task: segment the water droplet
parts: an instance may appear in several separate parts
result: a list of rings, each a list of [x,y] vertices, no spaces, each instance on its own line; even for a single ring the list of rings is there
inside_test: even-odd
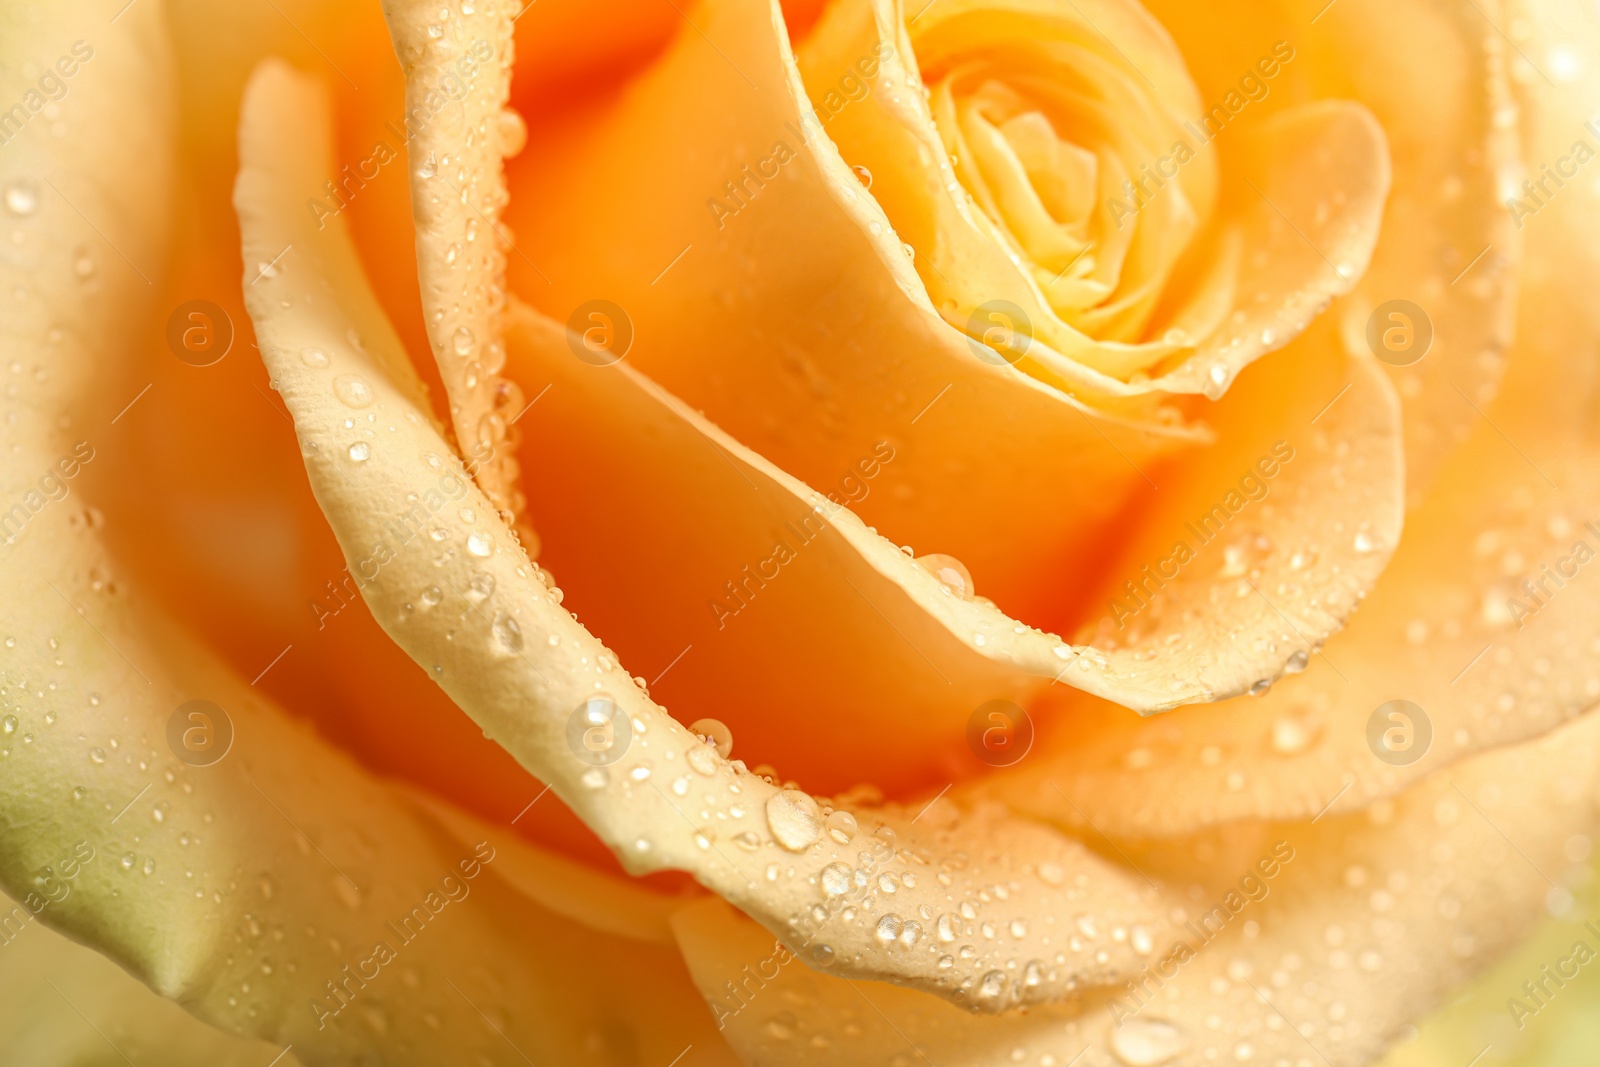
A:
[[[1135,1016],[1122,1020],[1121,1025],[1111,1029],[1110,1041],[1114,1054],[1129,1067],[1155,1067],[1173,1058],[1188,1046],[1188,1038],[1183,1030],[1168,1021]]]
[[[820,810],[815,800],[803,791],[785,788],[768,799],[766,806],[766,816],[771,832],[780,845],[791,851],[803,851],[817,840],[821,832]]]
[[[593,767],[583,773],[580,779],[583,785],[590,789],[599,789],[605,787],[610,781],[609,771],[604,767]]]
[[[873,181],[873,177],[869,169],[863,166],[856,165],[852,165],[851,169],[854,173],[865,189],[870,190]]]
[[[734,842],[742,849],[746,851],[755,851],[760,845],[760,837],[752,831],[743,831],[733,837]]]
[[[137,862],[137,857],[134,853],[130,852],[123,855],[119,861],[119,865],[123,871],[131,871]]]
[[[900,917],[892,913],[887,913],[878,920],[875,929],[875,935],[878,940],[886,945],[895,942],[900,936],[903,923]]]
[[[835,862],[824,866],[820,873],[820,882],[825,893],[830,896],[840,896],[849,891],[853,883],[853,872],[845,863]]]
[[[1376,550],[1378,546],[1377,542],[1369,532],[1363,530],[1357,533],[1353,540],[1353,546],[1355,551],[1362,554],[1367,554]]]
[[[466,545],[468,552],[475,556],[486,557],[492,553],[493,541],[486,535],[475,531],[467,539]]]
[[[424,608],[431,608],[438,605],[442,600],[443,595],[441,587],[435,586],[430,586],[419,595],[419,600]]]
[[[524,644],[523,635],[519,624],[512,616],[497,612],[492,625],[494,636],[501,648],[512,654],[520,654]]]
[[[472,352],[475,342],[475,338],[472,330],[463,326],[457,329],[453,336],[453,349],[458,356],[466,356]]]
[[[375,393],[371,385],[363,378],[357,375],[339,375],[334,378],[333,386],[336,396],[349,407],[360,409],[371,405],[375,399]]]
[[[314,347],[308,347],[302,350],[301,357],[305,365],[317,368],[329,366],[329,357],[324,350]]]
[[[6,737],[12,735],[18,727],[18,721],[15,715],[6,715],[3,720],[0,720],[0,729]]]
[[[371,456],[371,446],[366,442],[359,441],[350,445],[348,449],[348,453],[351,460],[355,462],[364,462]]]
[[[469,580],[466,597],[474,602],[482,602],[492,595],[496,584],[495,579],[492,575],[485,573],[479,573],[472,576]]]
[[[965,565],[956,557],[940,553],[932,553],[917,558],[916,562],[936,578],[952,593],[964,600],[972,600],[974,595],[974,585],[972,577]]]
[[[690,727],[690,732],[713,746],[720,757],[726,760],[730,756],[733,744],[732,732],[724,723],[714,718],[702,718],[694,722]]]
[[[103,748],[97,746],[90,749],[89,756],[91,761],[97,764],[104,764],[106,761],[106,754]]]
[[[993,1002],[1002,996],[1006,989],[1007,981],[1005,975],[1000,970],[993,970],[984,974],[980,980],[976,992],[976,996],[980,1001]]]
[[[854,837],[858,831],[858,821],[849,811],[837,810],[828,815],[826,822],[826,827],[829,834],[835,841],[841,844],[848,844]]]
[[[1272,729],[1271,746],[1275,752],[1284,755],[1293,755],[1304,751],[1316,737],[1318,729],[1315,723],[1307,717],[1292,715],[1286,715],[1274,721]]]
[[[4,197],[6,207],[12,214],[23,217],[33,214],[39,203],[36,189],[30,182],[16,181],[6,187]]]
[[[714,751],[710,746],[702,744],[691,745],[686,754],[687,761],[693,769],[703,775],[711,776],[716,774],[718,767],[718,761]]]

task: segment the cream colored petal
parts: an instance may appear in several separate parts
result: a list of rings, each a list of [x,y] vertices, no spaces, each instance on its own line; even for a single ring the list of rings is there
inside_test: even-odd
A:
[[[105,957],[50,930],[17,901],[0,896],[0,1033],[4,1034],[0,1063],[8,1067],[108,1067],[129,1063],[160,1063],[178,1067],[258,1067],[271,1061],[283,1049],[260,1040],[238,1038],[201,1023],[175,1003],[156,994]],[[300,1067],[302,1061],[291,1051],[276,1062],[284,1067]]]
[[[1354,1067],[1371,1062],[1405,1025],[1518,941],[1549,899],[1559,904],[1568,838],[1597,830],[1600,719],[1590,716],[1536,742],[1481,756],[1406,793],[1380,815],[1331,818],[1316,825],[1246,825],[1227,835],[1133,851],[1134,860],[1159,877],[1193,878],[1195,892],[1182,942],[1157,941],[1148,959],[1149,969],[1132,988],[1091,995],[1077,1006],[1047,1006],[1002,1018],[976,1018],[914,991],[811,974],[781,957],[760,930],[716,901],[697,905],[673,917],[691,971],[734,1047],[749,1061],[775,1065],[812,1063],[822,1050],[847,1048],[861,1060],[977,1067],[1003,1055],[1021,1063],[1191,1067],[1219,1062],[1318,1063]]]
[[[84,468],[125,443],[119,415],[140,393],[123,367],[131,324],[142,321],[168,216],[172,98],[160,2],[132,5],[109,34],[100,5],[63,4],[37,9],[4,37],[6,79],[18,78],[34,59],[91,32],[96,43],[48,126],[30,127],[6,149],[0,182],[16,239],[4,268],[6,289],[27,291],[8,327],[5,445],[0,673],[0,885],[38,921],[87,945],[218,1029],[258,1037],[308,1063],[346,1063],[378,1047],[390,1063],[437,1063],[459,1055],[509,1062],[508,1039],[553,1062],[570,1062],[600,1041],[601,1061],[626,1062],[629,1050],[604,1047],[613,1034],[664,1063],[691,1041],[717,1047],[670,951],[573,924],[503,884],[487,862],[468,880],[458,864],[478,858],[384,785],[333,752],[167,623],[105,549]],[[232,744],[217,762],[200,766],[182,736],[198,726],[181,707],[193,699],[213,702],[212,725],[232,724]],[[62,984],[61,993],[139,1050],[153,1047],[116,1016],[98,1016],[99,993]],[[362,979],[345,977],[381,940],[393,940],[395,966]],[[353,1003],[331,1020],[311,1006],[335,978],[346,983]],[[428,915],[415,938],[401,939],[387,928],[421,905]],[[471,894],[442,912],[452,871]],[[505,1037],[489,1028],[475,1004],[500,1018]],[[163,1060],[184,1054],[176,1044],[152,1048]],[[649,980],[621,966],[644,959]]]
[[[520,508],[515,486],[517,473],[507,423],[523,405],[519,393],[499,375],[505,361],[501,318],[506,302],[505,261],[511,238],[499,222],[507,197],[500,161],[520,150],[527,135],[520,115],[506,107],[513,59],[512,21],[523,5],[510,0],[484,0],[446,7],[432,0],[385,0],[384,9],[406,80],[407,146],[421,293],[429,339],[447,390],[452,426],[464,454],[485,457],[474,476],[498,509],[514,515]]]
[[[1357,99],[1372,111],[1387,134],[1394,167],[1394,188],[1384,213],[1381,241],[1356,296],[1341,314],[1352,347],[1368,347],[1368,320],[1389,300],[1407,300],[1423,309],[1433,332],[1431,349],[1418,361],[1386,368],[1400,393],[1405,413],[1409,503],[1420,503],[1452,451],[1463,443],[1479,419],[1472,406],[1487,407],[1500,385],[1513,337],[1522,237],[1533,216],[1518,217],[1510,203],[1532,204],[1522,190],[1518,110],[1506,66],[1517,59],[1496,27],[1506,25],[1505,5],[1491,1],[1475,7],[1364,1],[1332,8],[1311,33],[1295,36],[1307,44],[1308,69],[1318,92]],[[1577,121],[1548,142],[1558,157],[1570,149]],[[1548,157],[1535,155],[1528,158],[1529,178]],[[1419,53],[1433,57],[1427,65],[1415,62]]]
[[[1066,945],[1042,904],[1063,890],[1089,913],[1160,929],[1168,909],[1146,885],[1053,831],[979,810],[964,818],[895,809],[860,814],[860,828],[825,834],[817,801],[727,763],[650,700],[605,647],[577,622],[475,490],[466,490],[460,462],[403,391],[390,384],[382,365],[401,356],[388,332],[359,333],[352,324],[377,313],[338,224],[317,231],[297,207],[303,182],[326,168],[327,118],[315,88],[280,65],[266,65],[252,82],[243,111],[238,199],[247,262],[269,246],[293,245],[297,253],[247,292],[264,356],[295,421],[314,491],[362,582],[362,594],[379,622],[486,731],[561,796],[635,872],[681,868],[844,973],[889,977],[996,1011],[1021,999],[1060,997],[1086,981],[1104,981],[1129,969],[1136,955],[1128,946]],[[935,916],[985,906],[999,897],[995,920],[1008,923],[1008,943],[988,942],[941,968]],[[614,767],[585,759],[583,710],[602,695],[614,704],[628,748]],[[1037,982],[978,998],[965,984],[1021,951],[1062,961]],[[329,359],[302,359],[312,347]]]

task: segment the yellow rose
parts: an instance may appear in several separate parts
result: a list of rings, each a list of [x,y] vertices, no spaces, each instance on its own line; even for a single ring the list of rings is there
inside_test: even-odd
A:
[[[1595,116],[1600,40],[1556,4],[1136,5],[1127,0],[836,0],[834,4],[467,1],[332,5],[68,2],[4,7],[0,172],[9,296],[0,671],[0,973],[19,1057],[179,1062],[1157,1064],[1367,1062],[1446,994],[1518,942],[1543,907],[1568,916],[1600,800],[1600,619],[1587,570],[1600,545],[1594,438]],[[1530,1027],[1559,986],[1520,1000]]]

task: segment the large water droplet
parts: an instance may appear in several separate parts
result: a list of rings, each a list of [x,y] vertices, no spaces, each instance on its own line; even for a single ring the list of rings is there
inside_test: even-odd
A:
[[[357,375],[338,375],[333,382],[334,393],[343,403],[352,408],[364,408],[371,405],[375,398],[375,393],[371,385],[363,378]]]
[[[828,815],[826,822],[826,827],[829,834],[835,841],[841,844],[848,844],[854,837],[858,831],[858,821],[849,811],[837,810]]]
[[[974,585],[972,577],[966,566],[954,556],[940,553],[932,553],[917,558],[916,562],[936,578],[952,593],[964,600],[972,600],[974,596]]]
[[[801,790],[785,789],[773,795],[767,802],[766,813],[770,830],[780,845],[791,851],[803,851],[817,840],[821,832],[820,810],[815,800]]]
[[[718,768],[718,761],[714,751],[710,746],[702,744],[693,744],[686,753],[687,761],[693,769],[703,775],[710,776],[715,775]]]
[[[475,556],[486,557],[491,554],[493,545],[492,541],[487,535],[474,531],[467,539],[466,545],[468,552]]]
[[[835,862],[825,866],[820,873],[820,880],[824,892],[831,896],[839,896],[849,891],[853,883],[853,873],[850,867],[843,863]]]
[[[27,216],[33,214],[38,205],[37,189],[30,183],[23,181],[16,181],[7,186],[4,193],[4,200],[7,210],[16,216]]]
[[[1164,1020],[1135,1016],[1124,1020],[1111,1030],[1110,1041],[1114,1054],[1129,1067],[1155,1067],[1173,1058],[1188,1046],[1188,1035],[1177,1026]]]
[[[713,746],[720,757],[726,760],[730,756],[733,744],[732,732],[724,723],[714,718],[702,718],[694,722],[689,728],[692,733]]]
[[[496,641],[501,648],[512,654],[519,654],[525,644],[520,626],[514,617],[498,612],[493,621],[492,628]]]
[[[351,460],[355,462],[364,462],[371,456],[371,446],[366,442],[359,441],[350,445],[348,449],[348,454]]]

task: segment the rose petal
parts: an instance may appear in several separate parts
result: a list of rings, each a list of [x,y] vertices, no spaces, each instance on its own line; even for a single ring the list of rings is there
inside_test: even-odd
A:
[[[0,1028],[6,1035],[7,1055],[21,1062],[52,1064],[111,1063],[119,1055],[134,1063],[158,1062],[176,1067],[259,1067],[283,1050],[264,1041],[235,1037],[204,1024],[170,1000],[156,994],[105,957],[39,924],[14,918],[29,913],[17,902],[0,896],[0,916],[5,916],[7,939],[0,954]],[[292,1051],[277,1061],[283,1067],[299,1067],[302,1062]]]
[[[1344,632],[1333,638],[1303,676],[1283,680],[1263,699],[1186,710],[1162,723],[1140,723],[1123,714],[1085,709],[1069,732],[1046,743],[1050,773],[1080,810],[1062,805],[1060,796],[1034,779],[999,794],[1031,811],[1074,825],[1086,817],[1111,834],[1182,834],[1213,823],[1244,818],[1290,819],[1357,808],[1392,795],[1424,774],[1484,749],[1532,738],[1592,709],[1600,698],[1600,605],[1590,577],[1592,555],[1599,555],[1600,461],[1592,430],[1599,319],[1591,293],[1600,262],[1583,236],[1599,225],[1592,197],[1558,196],[1528,222],[1517,342],[1494,404],[1456,397],[1477,419],[1467,443],[1451,454],[1422,505],[1409,514],[1404,538],[1380,583]],[[1572,147],[1567,94],[1591,91],[1583,81],[1557,92],[1535,76],[1525,92],[1532,159],[1556,159]],[[1410,762],[1384,761],[1371,748],[1368,731],[1382,704],[1409,699],[1428,717],[1432,742]]]
[[[1569,835],[1596,832],[1600,719],[1589,717],[1538,741],[1486,755],[1413,788],[1379,819],[1332,818],[1315,827],[1261,825],[1242,828],[1233,839],[1197,841],[1186,851],[1165,842],[1140,859],[1192,874],[1198,893],[1183,955],[1173,941],[1157,940],[1146,971],[1129,989],[1090,995],[1080,1006],[1047,1006],[1002,1018],[974,1017],[918,992],[812,974],[781,959],[764,933],[716,901],[699,904],[675,914],[673,924],[690,969],[729,1041],[748,1061],[774,1065],[812,1063],[818,1048],[846,1047],[862,1059],[936,1062],[944,1067],[993,1063],[998,1049],[1029,1063],[1146,1064],[1192,1067],[1231,1059],[1360,1065],[1374,1059],[1402,1027],[1518,940],[1544,902],[1561,896],[1556,885]],[[1279,840],[1292,849],[1292,859],[1281,863]],[[1230,917],[1227,893],[1242,902]]]
[[[496,507],[513,515],[521,509],[515,487],[517,469],[507,437],[507,421],[522,405],[519,394],[498,375],[505,362],[500,316],[505,302],[505,259],[511,240],[498,221],[507,197],[500,159],[520,151],[526,135],[521,116],[506,108],[512,65],[512,21],[522,5],[511,0],[484,0],[455,9],[426,0],[385,0],[384,9],[406,79],[407,143],[422,300],[430,343],[447,390],[452,424],[464,454],[486,456],[474,475]]]
[[[902,543],[959,557],[973,573],[980,592],[1024,620],[1077,601],[1091,577],[1081,565],[1156,458],[1209,437],[1176,409],[1157,411],[1140,401],[1107,414],[1003,365],[939,317],[885,217],[815,124],[773,11],[741,5],[708,7],[702,26],[717,48],[690,30],[602,122],[584,122],[580,137],[541,141],[514,173],[511,217],[553,286],[511,263],[516,290],[561,322],[592,298],[613,301],[631,317],[640,342],[627,359],[774,464],[815,488],[833,485],[879,439],[891,442],[898,457],[861,506],[862,518]],[[793,155],[735,217],[719,220],[706,206],[733,179],[771,158],[778,143]],[[640,160],[650,160],[651,186],[635,187]],[[679,115],[705,116],[685,126]]]

